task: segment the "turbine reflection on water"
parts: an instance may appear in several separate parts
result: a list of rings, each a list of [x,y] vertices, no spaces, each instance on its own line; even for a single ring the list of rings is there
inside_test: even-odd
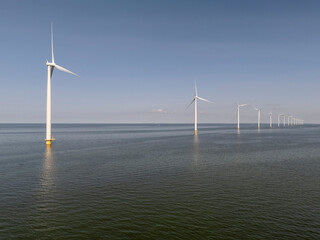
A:
[[[49,195],[54,185],[54,172],[53,174],[54,165],[53,150],[54,150],[52,146],[46,146],[46,149],[44,157],[42,173],[41,182],[41,191],[42,195]]]
[[[198,165],[199,159],[199,139],[198,135],[194,135],[193,144],[192,155],[193,153],[193,162],[195,166]]]

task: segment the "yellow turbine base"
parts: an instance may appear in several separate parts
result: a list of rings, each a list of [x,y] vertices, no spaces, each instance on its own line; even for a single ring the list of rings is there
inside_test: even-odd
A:
[[[48,144],[48,146],[52,144],[50,143],[56,139],[54,138],[53,138],[49,140],[45,139],[46,143],[47,146]]]
[[[196,131],[195,129],[194,134],[197,135],[197,130]]]

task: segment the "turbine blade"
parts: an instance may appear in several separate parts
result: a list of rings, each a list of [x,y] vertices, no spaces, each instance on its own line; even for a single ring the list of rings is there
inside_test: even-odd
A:
[[[243,107],[249,105],[247,104],[243,104],[239,105],[239,107]]]
[[[54,68],[52,65],[51,67],[50,71],[51,69],[50,77],[52,77]]]
[[[55,67],[60,70],[74,75],[80,77],[80,76],[62,67],[55,64],[54,67]]]
[[[53,44],[53,23],[51,23],[51,40],[52,54],[52,63],[54,63],[54,59]]]
[[[197,90],[196,79],[195,82],[195,96],[197,96]]]
[[[199,97],[197,97],[198,99],[206,102],[212,103],[214,103],[210,101]]]
[[[192,105],[192,104],[195,100],[195,99],[194,97],[190,104],[188,105],[186,109],[187,109],[191,106],[189,105]]]

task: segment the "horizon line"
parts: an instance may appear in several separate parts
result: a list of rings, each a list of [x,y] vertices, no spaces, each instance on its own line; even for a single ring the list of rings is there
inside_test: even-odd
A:
[[[120,122],[116,123],[110,122],[58,122],[56,123],[51,123],[54,124],[191,124],[193,125],[195,123],[186,123],[182,122],[178,123],[162,122]],[[47,123],[39,122],[0,122],[0,124],[41,124],[45,125]],[[237,122],[232,123],[220,122],[213,123],[208,122],[206,123],[197,123],[200,124],[237,124]],[[243,123],[240,124],[258,124],[255,122],[245,122]],[[305,123],[302,125],[309,124],[320,124],[320,123],[313,123],[307,122],[309,123]],[[265,124],[269,125],[271,123],[267,122],[259,123],[261,124]],[[273,125],[277,125],[279,123],[275,122],[274,121]],[[280,122],[281,126],[283,126],[283,122]],[[286,122],[286,126],[288,125]],[[300,124],[295,124],[298,125]]]

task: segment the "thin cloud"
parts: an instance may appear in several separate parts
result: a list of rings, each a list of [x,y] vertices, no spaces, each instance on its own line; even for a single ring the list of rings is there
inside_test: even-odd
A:
[[[165,111],[165,110],[161,108],[156,108],[158,109],[152,109],[151,112],[154,113],[167,113],[167,111]]]

